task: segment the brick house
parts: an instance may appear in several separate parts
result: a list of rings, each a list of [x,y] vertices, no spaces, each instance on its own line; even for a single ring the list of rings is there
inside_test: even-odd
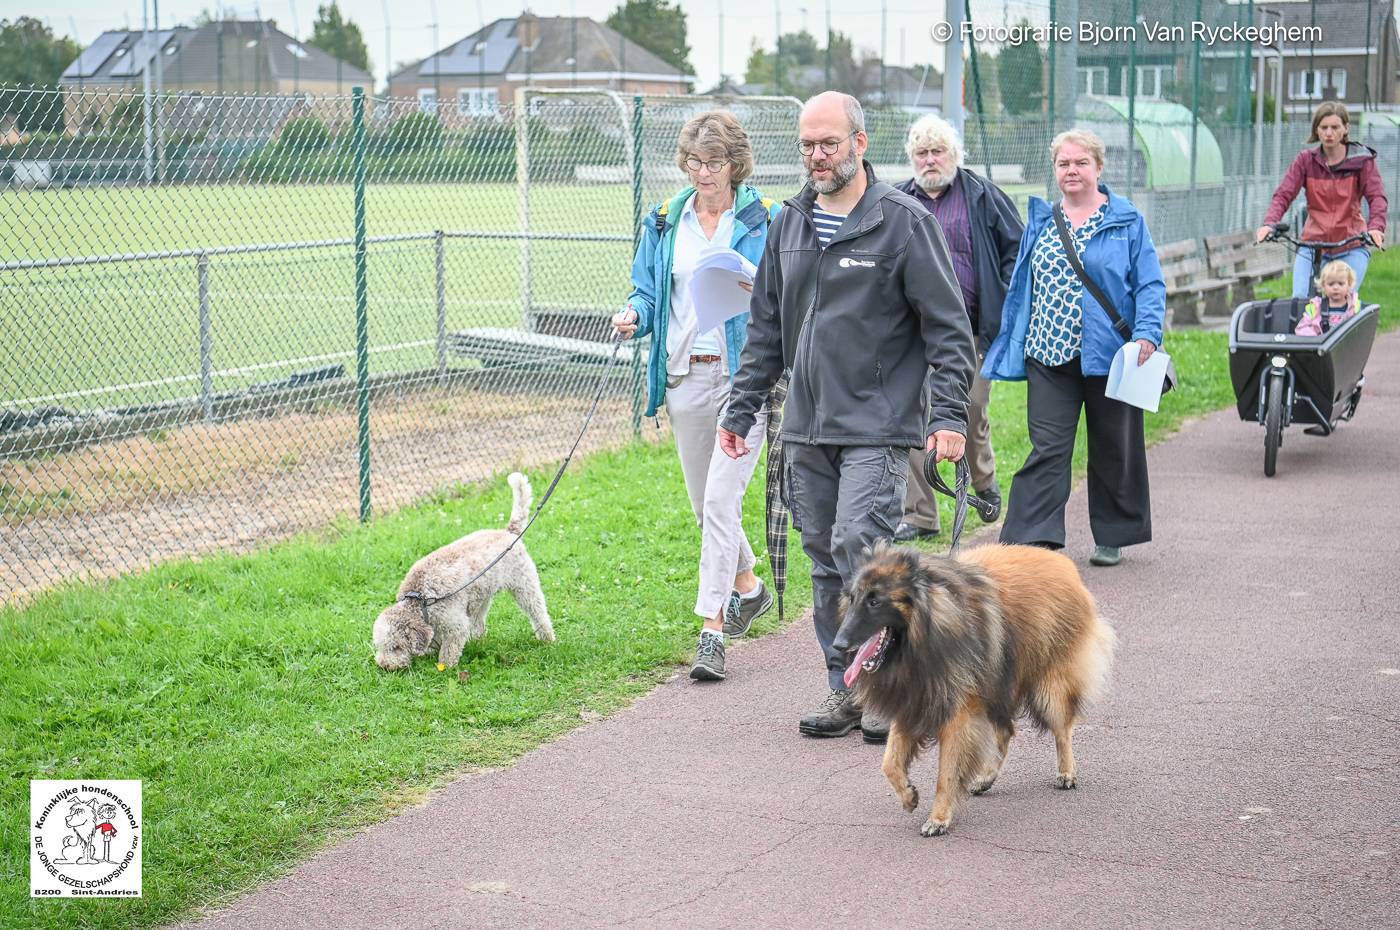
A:
[[[540,17],[528,12],[518,17],[498,20],[434,54],[389,76],[389,97],[416,99],[424,112],[440,112],[444,119],[489,115],[512,105],[516,89],[524,86],[552,88],[604,88],[628,94],[667,95],[688,93],[692,77],[605,25],[583,17]]]

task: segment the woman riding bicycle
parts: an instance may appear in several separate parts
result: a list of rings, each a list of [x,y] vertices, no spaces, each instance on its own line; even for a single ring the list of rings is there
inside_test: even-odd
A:
[[[1376,162],[1376,150],[1348,138],[1349,117],[1345,105],[1331,100],[1316,107],[1308,144],[1293,161],[1273,195],[1264,223],[1257,231],[1258,242],[1268,237],[1302,188],[1306,192],[1307,219],[1300,238],[1305,241],[1338,242],[1367,233],[1376,247],[1384,246],[1388,201]],[[1369,263],[1369,248],[1364,244],[1354,244],[1323,253],[1323,261],[1337,259],[1346,262],[1356,273],[1356,290],[1360,288]],[[1301,247],[1296,254],[1293,277],[1293,297],[1308,298],[1313,278],[1314,258],[1312,247]],[[1360,205],[1364,197],[1369,209],[1369,222],[1362,217]]]

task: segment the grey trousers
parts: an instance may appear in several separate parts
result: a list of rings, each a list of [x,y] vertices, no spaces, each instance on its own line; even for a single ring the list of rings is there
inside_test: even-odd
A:
[[[900,518],[905,493],[908,462],[907,450],[902,448],[813,445],[792,442],[784,444],[790,505],[798,519],[804,550],[812,564],[815,633],[824,656],[829,688],[844,688],[843,676],[848,656],[831,647],[841,623],[839,600],[843,586],[850,584],[860,561],[860,549],[891,538]]]
[[[996,466],[988,416],[991,382],[975,373],[969,396],[969,420],[965,453],[969,465],[973,491],[984,491],[996,481]],[[904,504],[903,522],[925,530],[937,532],[940,528],[937,496],[924,477],[925,459],[929,456],[925,450],[915,449],[909,451],[909,476]]]
[[[686,375],[668,380],[665,403],[676,442],[689,499],[701,531],[698,589],[694,612],[705,619],[716,617],[728,601],[737,573],[753,569],[757,560],[742,526],[742,503],[766,436],[766,411],[761,409],[746,439],[751,451],[739,459],[730,459],[719,447],[716,430],[728,401],[730,382],[720,362],[694,363]]]

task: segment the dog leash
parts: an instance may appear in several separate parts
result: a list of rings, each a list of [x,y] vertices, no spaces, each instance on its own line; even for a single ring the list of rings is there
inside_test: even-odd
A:
[[[561,480],[597,410],[606,387],[608,371],[616,360],[621,346],[621,337],[615,334],[613,338],[612,352],[607,363],[599,377],[597,389],[582,425],[567,455],[558,468],[552,480],[533,513],[510,544],[479,572],[465,583],[449,593],[434,597],[430,597],[419,591],[405,592],[398,600],[415,600],[419,602],[423,621],[428,623],[428,610],[430,606],[455,596],[479,580],[507,555],[528,531],[543,510]]]
[[[929,454],[924,461],[924,475],[930,486],[939,492],[955,499],[955,512],[951,536],[950,555],[957,551],[967,515],[969,504],[977,506],[979,510],[988,507],[986,502],[974,493],[969,492],[971,481],[970,470],[965,455],[957,460],[955,467],[955,477],[954,488],[950,489],[944,481],[937,469],[937,463],[933,454]]]

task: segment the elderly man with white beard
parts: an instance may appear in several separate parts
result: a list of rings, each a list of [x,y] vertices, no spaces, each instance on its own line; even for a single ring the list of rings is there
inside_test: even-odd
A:
[[[1008,196],[990,181],[962,166],[963,148],[954,127],[937,116],[925,116],[910,128],[905,146],[915,174],[897,188],[918,200],[937,220],[952,256],[953,268],[968,314],[976,343],[978,366],[1000,329],[1003,302],[1019,248],[1024,225]],[[998,484],[988,416],[990,382],[976,375],[971,390],[966,450],[973,488],[985,506],[977,508],[982,521],[992,523],[999,517],[1002,500]],[[903,517],[893,537],[900,542],[939,535],[940,526],[936,496],[923,476],[926,454],[921,450],[910,450],[910,470]]]

